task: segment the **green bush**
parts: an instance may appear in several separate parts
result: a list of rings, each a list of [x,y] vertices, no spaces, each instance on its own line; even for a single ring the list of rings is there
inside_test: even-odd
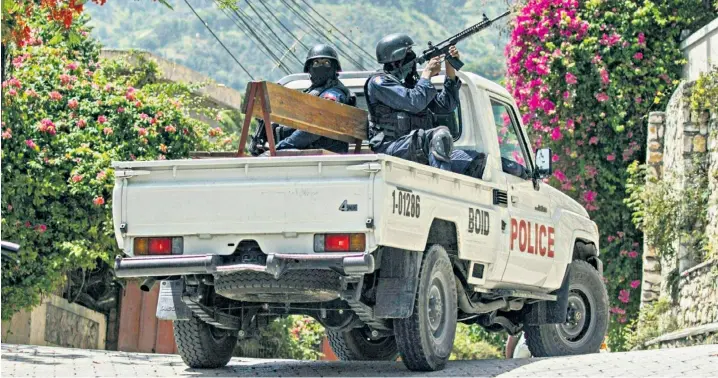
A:
[[[37,305],[42,294],[57,291],[67,270],[92,268],[98,261],[108,261],[118,252],[112,226],[111,195],[115,181],[109,163],[114,160],[186,159],[190,151],[209,148],[211,143],[204,136],[221,132],[190,118],[187,105],[192,103],[191,88],[177,84],[152,84],[158,73],[156,67],[148,62],[135,69],[125,62],[99,61],[100,46],[90,38],[81,21],[72,25],[73,31],[82,38],[71,46],[68,41],[53,38],[54,31],[42,27],[43,15],[37,14],[37,36],[32,45],[16,50],[7,80],[2,83],[2,239],[20,243],[19,263],[2,263],[2,318],[7,320],[15,311]]]
[[[240,340],[234,352],[235,356],[258,358],[277,358],[282,359],[319,360],[323,355],[320,350],[322,339],[325,335],[324,328],[312,318],[303,316],[288,316],[272,320],[268,326],[260,330],[258,337]]]
[[[478,332],[479,326],[470,326],[461,323],[457,327],[455,340],[450,359],[453,360],[470,360],[491,359],[504,358],[500,348],[503,348],[503,342],[499,345],[490,342],[484,333]]]

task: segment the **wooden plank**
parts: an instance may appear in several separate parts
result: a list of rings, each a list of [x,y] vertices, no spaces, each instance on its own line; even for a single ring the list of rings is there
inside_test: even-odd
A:
[[[156,310],[159,293],[159,285],[154,285],[153,290],[146,293],[143,292],[142,305],[142,309],[140,319],[140,323],[138,343],[138,351],[145,353],[154,353],[156,345],[155,346],[158,319],[156,317]]]
[[[356,139],[364,140],[367,136],[367,112],[359,108],[324,99],[270,82],[261,82],[266,89],[265,98],[269,100],[267,105],[270,111],[271,121],[279,124],[350,143],[354,143]],[[261,101],[253,101],[253,112],[254,116],[262,114]],[[246,99],[245,109],[249,107],[249,99]]]
[[[174,354],[176,347],[173,332],[173,322],[168,320],[159,320],[158,324],[156,341],[155,342],[155,352],[165,354]]]
[[[141,306],[142,298],[141,291],[137,282],[133,281],[128,281],[126,288],[122,292],[120,316],[120,324],[118,338],[118,345],[117,347],[119,351],[134,352],[139,352],[138,345]]]

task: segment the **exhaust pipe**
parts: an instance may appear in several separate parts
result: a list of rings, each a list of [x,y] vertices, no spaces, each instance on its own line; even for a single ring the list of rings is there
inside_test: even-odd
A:
[[[214,272],[221,258],[216,255],[198,255],[196,256],[165,256],[134,258],[123,258],[117,256],[114,266],[115,275],[118,277],[157,277],[192,274],[205,274]]]
[[[141,290],[145,292],[149,292],[152,288],[156,282],[156,280],[154,277],[150,277],[146,279],[145,279],[140,286],[140,290]]]

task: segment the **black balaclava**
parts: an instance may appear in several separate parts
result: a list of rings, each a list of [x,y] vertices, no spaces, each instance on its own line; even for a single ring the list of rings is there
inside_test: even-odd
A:
[[[309,70],[310,78],[312,83],[312,87],[318,87],[323,86],[330,80],[337,78],[337,68],[333,60],[330,67],[323,66],[317,67],[310,66]]]

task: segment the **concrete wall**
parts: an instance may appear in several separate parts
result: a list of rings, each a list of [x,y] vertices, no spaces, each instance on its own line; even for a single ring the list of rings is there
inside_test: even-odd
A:
[[[711,65],[718,65],[718,17],[710,23],[694,33],[681,43],[680,47],[689,62],[684,66],[683,79],[689,81],[695,81],[701,72],[706,72],[710,69]]]
[[[2,322],[2,342],[5,343],[68,347],[88,349],[105,349],[107,321],[104,315],[54,295],[51,295],[44,299],[41,305],[35,308],[31,312],[23,311],[16,314],[11,320]]]

